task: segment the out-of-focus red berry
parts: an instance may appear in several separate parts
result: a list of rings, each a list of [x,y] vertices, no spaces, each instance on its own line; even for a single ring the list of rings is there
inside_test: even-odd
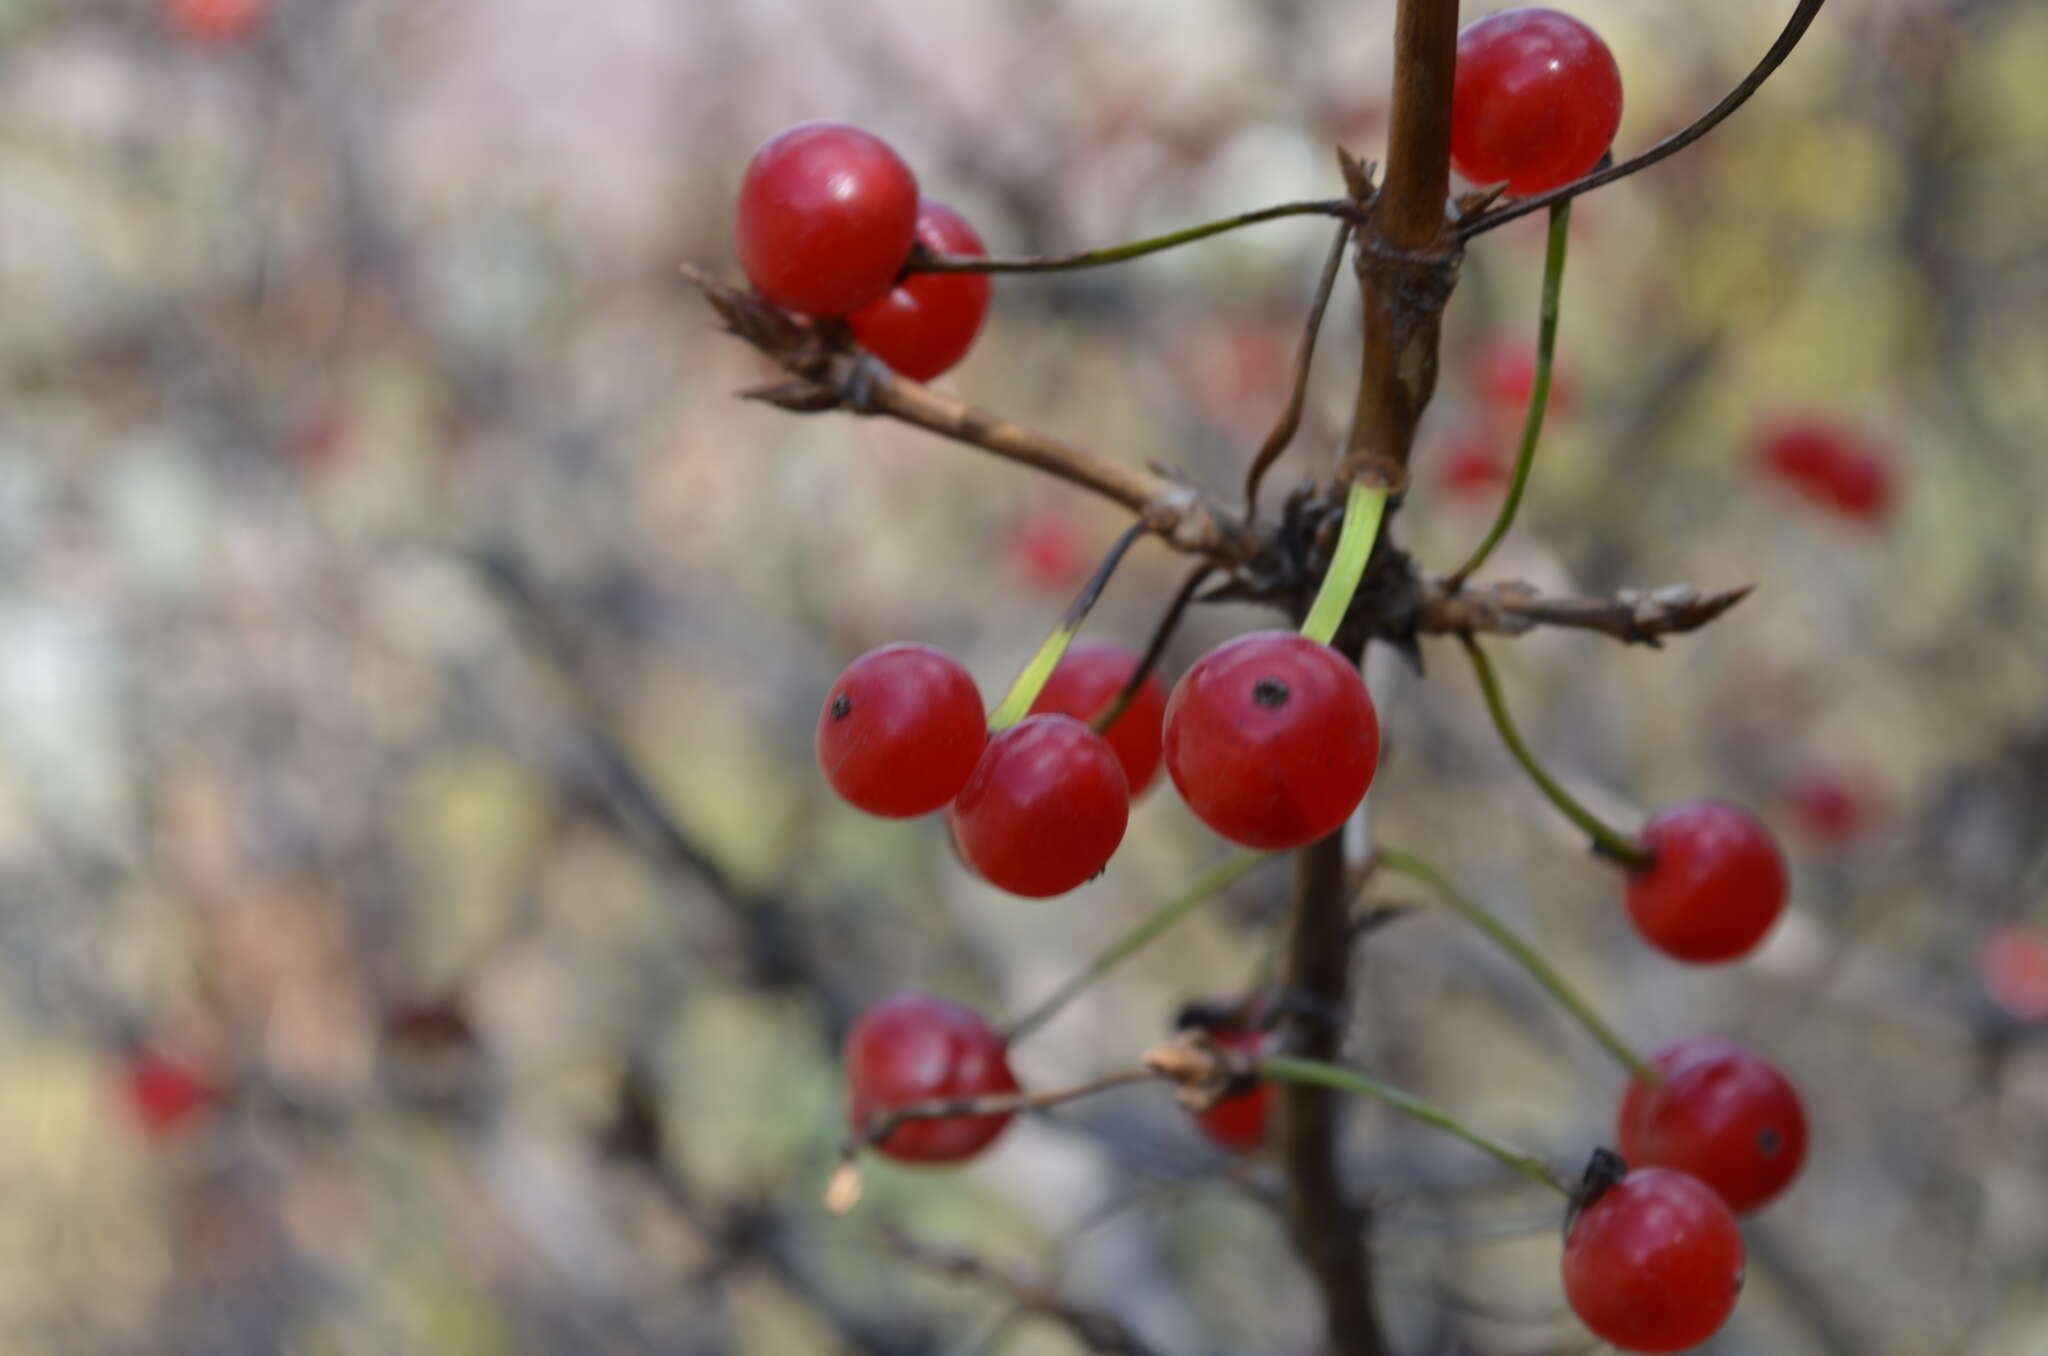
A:
[[[1820,847],[1841,847],[1866,833],[1883,812],[1882,798],[1860,781],[1836,770],[1815,770],[1797,777],[1786,791],[1792,823],[1804,839]]]
[[[870,1007],[850,1029],[843,1054],[849,1128],[857,1135],[867,1133],[877,1115],[925,1102],[994,1096],[1018,1092],[1001,1036],[977,1011],[929,995],[905,993]],[[886,1156],[911,1163],[950,1163],[979,1154],[1003,1132],[1012,1117],[1001,1114],[910,1119],[897,1127],[875,1147]]]
[[[1870,527],[1887,520],[1896,502],[1895,476],[1889,456],[1878,449],[1863,431],[1845,423],[1815,418],[1782,421],[1766,428],[1758,438],[1756,457],[1765,472],[1796,491],[1808,502],[1839,517]]]
[[[1221,1147],[1235,1153],[1250,1153],[1264,1145],[1268,1131],[1274,1095],[1273,1084],[1260,1080],[1247,1089],[1224,1097],[1208,1109],[1194,1114],[1197,1123],[1206,1135]],[[1267,1037],[1262,1032],[1230,1029],[1211,1029],[1209,1039],[1220,1049],[1256,1055],[1264,1049]]]
[[[176,33],[190,40],[209,44],[228,45],[251,37],[265,22],[268,12],[268,0],[166,0],[165,11],[168,22]]]
[[[1087,576],[1095,562],[1087,552],[1083,534],[1070,515],[1052,507],[1029,511],[1014,523],[1004,541],[1004,555],[1012,571],[1027,585],[1053,594],[1074,591]]]
[[[2048,929],[2015,924],[2000,927],[1985,941],[1978,957],[1979,974],[1985,990],[1992,1001],[2014,1018],[2028,1022],[2048,1021]]]
[[[1534,385],[1536,366],[1534,337],[1520,340],[1496,339],[1482,346],[1478,357],[1476,377],[1477,390],[1491,415],[1504,426],[1519,431]],[[1549,394],[1546,406],[1546,419],[1569,418],[1575,401],[1576,389],[1573,378],[1560,357],[1553,355]]]
[[[221,1100],[222,1089],[196,1069],[150,1046],[139,1046],[128,1054],[121,1071],[124,1095],[144,1132],[154,1139],[167,1137]]]
[[[1460,498],[1479,497],[1506,485],[1511,478],[1512,466],[1495,439],[1479,432],[1468,430],[1438,450],[1433,460],[1438,469],[1438,480],[1447,493]]]

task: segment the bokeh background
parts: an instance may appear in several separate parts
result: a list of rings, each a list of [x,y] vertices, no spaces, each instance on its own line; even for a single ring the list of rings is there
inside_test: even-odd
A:
[[[836,1037],[861,1005],[908,986],[1013,1014],[1226,852],[1163,789],[1148,797],[1107,877],[1056,902],[999,897],[954,864],[937,824],[869,821],[831,798],[810,761],[817,702],[839,666],[896,638],[945,645],[998,693],[1122,524],[1117,512],[974,453],[872,420],[784,415],[730,396],[765,373],[679,281],[681,259],[733,276],[728,205],[751,148],[792,121],[832,116],[879,131],[1003,253],[1099,245],[1338,186],[1330,146],[1379,153],[1391,47],[1387,0],[863,0],[0,0],[0,1349],[11,1353],[1074,1352],[1085,1335],[993,1286],[894,1256],[885,1224],[1113,1315],[1160,1354],[1311,1352],[1320,1320],[1272,1212],[1273,1167],[1211,1148],[1160,1088],[1130,1089],[1020,1124],[982,1161],[945,1175],[875,1166],[850,1220],[818,1208],[839,1131]],[[1561,591],[1758,584],[1727,620],[1656,652],[1560,633],[1494,646],[1525,729],[1570,785],[1625,826],[1670,799],[1717,793],[1764,813],[1788,844],[1797,904],[1761,956],[1734,968],[1686,970],[1647,953],[1627,929],[1616,885],[1506,759],[1454,646],[1370,659],[1390,751],[1369,806],[1375,835],[1426,852],[1534,937],[1644,1047],[1714,1029],[1765,1050],[1806,1092],[1815,1146],[1802,1183],[1750,1227],[1751,1284],[1715,1353],[2048,1354],[2048,941],[2048,863],[2048,538],[2034,529],[2048,490],[2048,12],[2026,0],[1835,0],[1778,78],[1701,148],[1580,204],[1560,342],[1567,383],[1521,524],[1489,571]],[[1324,230],[1283,221],[1105,273],[999,282],[994,318],[951,389],[1090,446],[1230,487],[1279,406]],[[1454,918],[1420,910],[1361,946],[1351,1058],[1566,1166],[1605,1138],[1620,1073]],[[1382,1300],[1406,1351],[1505,1356],[1594,1351],[1557,1294],[1555,1208],[1460,1145],[1361,1105],[1350,1146],[1374,1205]],[[1484,529],[1516,412],[1489,375],[1532,343],[1541,223],[1486,236],[1467,260],[1400,540],[1443,569]],[[1016,1055],[1039,1087],[1126,1066],[1188,999],[1234,994],[1261,974],[1285,880],[1269,865],[1087,996]],[[1785,6],[1582,3],[1625,72],[1624,154],[1685,123],[1769,44]],[[1838,423],[1887,468],[1891,510],[1859,520],[1799,494],[1758,460],[1766,431],[1794,417]],[[1341,288],[1287,482],[1322,472],[1346,416],[1358,318]],[[1090,630],[1140,642],[1180,570],[1154,542],[1133,552]],[[1260,614],[1211,607],[1172,646],[1168,674]]]

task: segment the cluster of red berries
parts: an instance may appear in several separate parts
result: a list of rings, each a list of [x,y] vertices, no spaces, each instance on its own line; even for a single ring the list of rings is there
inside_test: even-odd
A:
[[[1357,669],[1332,648],[1286,630],[1238,636],[1195,662],[1168,698],[1160,681],[1150,674],[1102,734],[1087,724],[1109,709],[1137,670],[1139,656],[1112,642],[1077,642],[1063,656],[1022,720],[990,735],[974,680],[956,660],[928,646],[886,645],[856,660],[834,683],[819,719],[815,747],[826,778],[849,803],[876,815],[912,818],[948,806],[953,839],[967,865],[997,887],[1031,898],[1063,894],[1095,876],[1123,840],[1130,800],[1148,787],[1163,759],[1182,798],[1202,821],[1231,841],[1268,851],[1301,846],[1335,831],[1362,801],[1378,763],[1377,715]]]
[[[929,381],[954,366],[971,348],[989,308],[991,286],[985,274],[904,273],[916,245],[939,254],[982,255],[984,243],[961,215],[941,202],[920,197],[916,176],[887,144],[867,131],[819,121],[787,129],[760,147],[747,165],[738,197],[735,235],[741,267],[759,294],[779,307],[818,319],[843,320],[857,343],[903,375]]]

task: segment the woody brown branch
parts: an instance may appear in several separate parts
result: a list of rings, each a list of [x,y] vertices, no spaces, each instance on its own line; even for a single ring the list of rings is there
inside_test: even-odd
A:
[[[1660,647],[1661,637],[1693,631],[1710,623],[1750,594],[1751,587],[1706,592],[1684,583],[1646,590],[1625,589],[1610,598],[1545,597],[1527,583],[1513,581],[1477,588],[1466,586],[1454,591],[1445,577],[1425,577],[1419,581],[1420,597],[1415,630],[1429,634],[1517,636],[1541,625],[1597,631],[1626,643]]]

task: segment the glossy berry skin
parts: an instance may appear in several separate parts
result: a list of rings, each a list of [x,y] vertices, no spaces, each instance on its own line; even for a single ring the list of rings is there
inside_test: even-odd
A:
[[[903,376],[927,382],[951,369],[970,349],[990,308],[991,280],[986,274],[911,274],[882,297],[851,313],[846,319],[858,344]],[[981,239],[965,219],[947,205],[927,199],[919,207],[915,234],[917,242],[938,253],[979,256],[987,253]]]
[[[1458,36],[1453,98],[1451,149],[1453,167],[1477,185],[1505,182],[1510,195],[1532,196],[1572,181],[1589,172],[1609,148],[1622,116],[1622,90],[1619,70],[1609,49],[1590,28],[1570,16],[1541,7],[1507,10],[1470,24]]]
[[[1332,648],[1288,631],[1262,631],[1236,637],[1198,660],[1178,682],[1166,709],[1164,756],[1174,784],[1194,814],[1214,831],[1238,844],[1264,850],[1285,850],[1317,840],[1338,828],[1362,800],[1377,768],[1380,739],[1375,709],[1357,670]]]
[[[1010,1094],[1018,1091],[1001,1037],[979,1013],[957,1004],[925,994],[907,993],[889,998],[865,1011],[849,1031],[843,1051],[849,1130],[860,1135],[876,1114],[934,1100]],[[950,1163],[980,1153],[1002,1133],[1012,1117],[1004,1115],[931,1118],[903,1122],[875,1147],[886,1156],[908,1163]]]
[[[145,1045],[130,1052],[122,1069],[123,1092],[142,1129],[150,1138],[161,1139],[172,1134],[221,1100],[222,1091],[197,1071]]]
[[[1126,646],[1106,641],[1076,640],[1071,644],[1030,709],[1034,713],[1060,713],[1088,724],[1117,697],[1142,657]],[[1126,708],[1104,734],[1124,770],[1132,800],[1148,789],[1159,772],[1167,691],[1156,673],[1149,675]]]
[[[1653,1167],[1632,1171],[1578,1213],[1566,1233],[1562,1265],[1563,1290],[1569,1305],[1589,1330],[1622,1351],[1646,1353],[1677,1352],[1696,1346],[1716,1333],[1734,1309],[1744,1278],[1745,1250],[1733,1212],[1708,1185],[1680,1171]]]
[[[1647,823],[1639,837],[1652,858],[1647,866],[1631,873],[1626,890],[1627,907],[1637,929],[1652,946],[1677,959],[1696,963],[1729,962],[1755,949],[1783,910],[1788,889],[1784,859],[1769,832],[1746,811],[1721,801],[1696,800],[1662,810]]]
[[[1261,1080],[1245,1091],[1227,1096],[1208,1109],[1195,1114],[1195,1120],[1207,1137],[1221,1147],[1233,1153],[1251,1153],[1265,1144],[1271,1116],[1274,1091],[1272,1083]],[[1220,1049],[1256,1054],[1263,1050],[1266,1038],[1261,1032],[1223,1029],[1211,1029],[1209,1039]]]
[[[761,295],[781,307],[816,317],[842,317],[889,293],[910,251],[919,217],[916,177],[886,143],[861,129],[819,121],[790,128],[767,141],[748,163],[737,199],[735,237],[741,268]]]
[[[1846,425],[1819,419],[1797,419],[1766,430],[1758,443],[1757,458],[1763,469],[1817,507],[1859,525],[1874,526],[1889,518],[1895,497],[1894,478],[1888,461],[1859,431]]]
[[[833,788],[852,805],[877,816],[905,819],[938,810],[952,800],[971,775],[987,741],[984,707],[972,678],[958,662],[933,647],[896,643],[862,655],[840,675],[828,695],[817,725],[815,745],[819,765]]]
[[[954,803],[951,817],[955,843],[968,866],[985,880],[1013,894],[1036,898],[1060,895],[1089,881],[1104,868],[1122,839],[1127,823],[1130,796],[1122,765],[1109,743],[1086,725],[1064,714],[1032,715],[990,738],[983,756]]]
[[[1754,1211],[1779,1195],[1799,1173],[1807,1148],[1807,1120],[1797,1092],[1779,1070],[1743,1046],[1716,1037],[1696,1037],[1668,1046],[1650,1058],[1661,1079],[1655,1086],[1632,1080],[1617,1113],[1617,1138],[1622,1157],[1634,1167],[1667,1167],[1687,1173],[1706,1183],[1738,1214]]]
[[[167,0],[165,11],[169,24],[179,35],[196,42],[220,45],[228,45],[251,37],[267,18],[268,0]]]

